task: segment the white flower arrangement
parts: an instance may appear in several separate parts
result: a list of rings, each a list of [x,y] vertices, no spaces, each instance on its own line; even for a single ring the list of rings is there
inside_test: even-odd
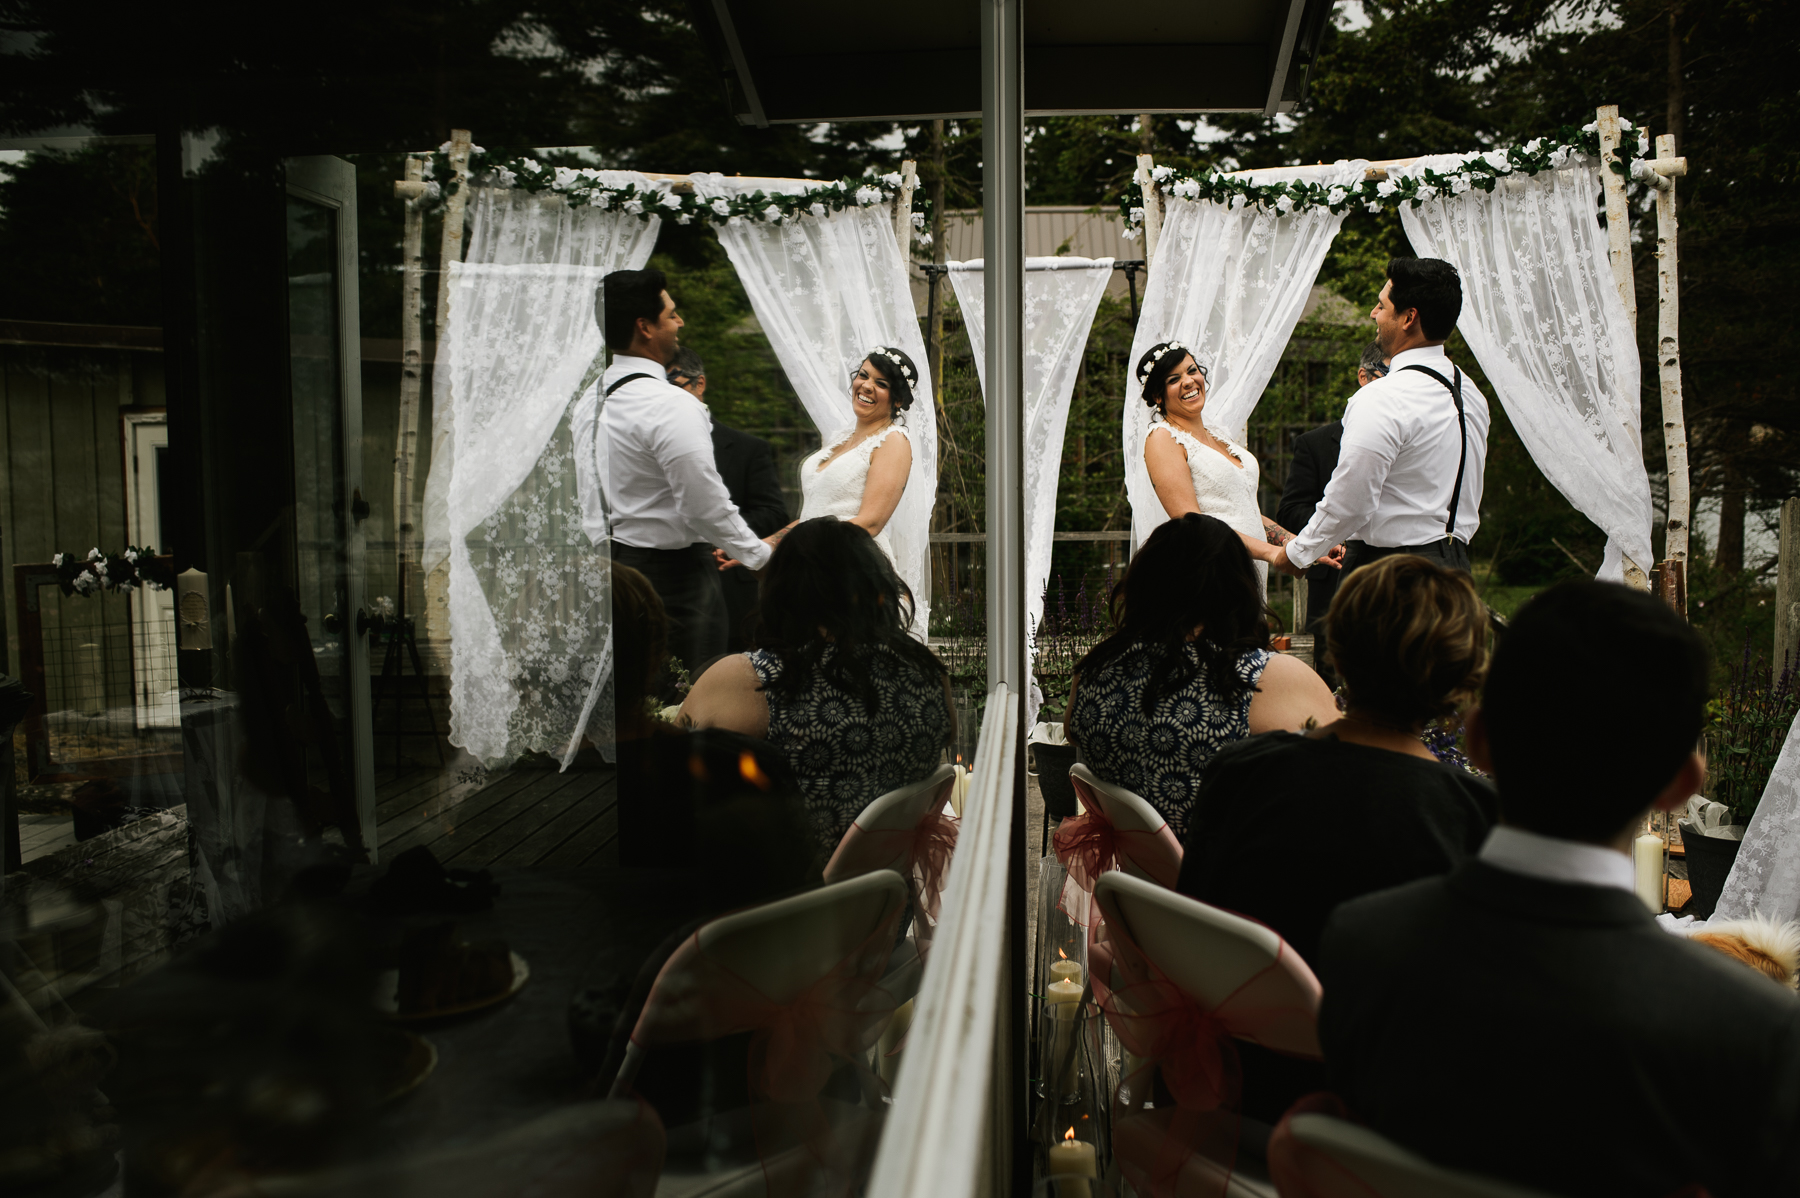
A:
[[[827,210],[824,204],[816,201],[808,205],[808,211],[815,217],[823,217],[827,214]]]
[[[920,212],[915,212],[911,214],[911,224],[914,229],[923,229],[925,225],[925,215]]]
[[[673,192],[674,191],[664,192],[659,203],[660,207],[678,211],[683,208],[683,201],[681,196]]]
[[[882,182],[891,188],[898,189],[902,187],[903,180],[900,172],[893,172],[880,176]]]
[[[1383,179],[1377,183],[1376,194],[1382,198],[1389,198],[1399,190],[1398,184],[1393,179]]]
[[[1287,215],[1293,211],[1295,206],[1295,200],[1290,196],[1285,194],[1276,199],[1275,205],[1275,210],[1280,215]]]
[[[855,199],[858,204],[865,207],[881,201],[884,197],[882,192],[877,188],[868,186],[858,187],[855,193]]]
[[[644,201],[634,198],[627,201],[624,206],[624,211],[633,215],[642,215],[645,211]]]
[[[783,214],[777,206],[772,204],[762,209],[762,216],[771,222],[778,224],[782,222],[783,218]]]
[[[1159,165],[1152,170],[1153,179],[1159,183],[1169,178],[1175,173],[1173,168],[1165,165]]]
[[[730,214],[730,206],[728,201],[722,197],[715,197],[710,203],[710,209],[720,217],[728,217]]]

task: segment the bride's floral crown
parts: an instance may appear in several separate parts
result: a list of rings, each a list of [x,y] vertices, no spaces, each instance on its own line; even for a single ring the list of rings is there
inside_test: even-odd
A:
[[[916,373],[909,360],[900,350],[891,347],[877,346],[869,351],[871,356],[878,355],[888,359],[898,370],[910,390],[917,387]]]
[[[1170,341],[1152,347],[1140,361],[1136,369],[1137,380],[1140,385],[1144,384],[1160,359],[1172,351],[1188,352],[1186,346],[1178,341]]]

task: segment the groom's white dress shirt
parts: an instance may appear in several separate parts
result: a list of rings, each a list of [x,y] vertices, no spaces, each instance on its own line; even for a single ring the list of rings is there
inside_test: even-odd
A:
[[[650,360],[622,354],[614,356],[597,387],[581,398],[571,418],[584,527],[595,540],[605,537],[605,517],[600,508],[597,475],[611,514],[611,534],[620,544],[671,551],[699,543],[716,545],[749,568],[760,569],[772,551],[744,522],[716,468],[709,410],[690,393],[667,382],[663,365]],[[635,373],[650,377],[631,380],[606,397],[605,388]],[[595,460],[607,460],[609,470],[596,470]]]
[[[1456,409],[1449,390],[1428,374],[1403,368],[1413,364],[1423,365],[1455,383],[1454,367],[1440,345],[1405,350],[1391,358],[1389,374],[1360,389],[1348,402],[1338,463],[1311,521],[1285,547],[1291,561],[1301,569],[1310,566],[1331,547],[1350,538],[1381,548],[1423,545],[1443,539],[1462,443]],[[1467,428],[1467,456],[1454,536],[1466,544],[1478,529],[1490,416],[1487,402],[1465,373],[1461,382]]]

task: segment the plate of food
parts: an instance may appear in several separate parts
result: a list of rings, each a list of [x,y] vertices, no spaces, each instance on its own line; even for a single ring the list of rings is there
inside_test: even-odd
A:
[[[453,925],[447,923],[408,931],[401,945],[399,969],[385,971],[377,980],[375,1008],[390,1017],[406,1021],[434,1019],[476,1011],[508,1000],[522,989],[530,975],[528,963],[503,942],[464,943],[456,934]]]

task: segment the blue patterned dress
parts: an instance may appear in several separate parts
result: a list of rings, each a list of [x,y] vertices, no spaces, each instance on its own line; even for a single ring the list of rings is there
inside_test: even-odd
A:
[[[1195,805],[1203,769],[1220,748],[1249,736],[1248,709],[1254,694],[1247,692],[1228,702],[1218,697],[1203,668],[1185,688],[1162,698],[1147,716],[1142,699],[1163,648],[1140,643],[1133,645],[1098,671],[1081,675],[1068,725],[1069,737],[1079,745],[1081,759],[1103,780],[1143,796],[1162,815],[1177,838],[1186,843],[1189,815]],[[1236,665],[1237,675],[1254,688],[1272,655],[1267,650],[1245,650]],[[1191,643],[1182,648],[1198,666],[1199,654]]]
[[[781,674],[782,662],[770,651],[756,650],[746,654],[770,703],[767,741],[785,751],[803,792],[819,851],[828,857],[860,812],[876,797],[929,776],[938,766],[951,735],[951,717],[942,681],[891,650],[867,650],[856,671],[870,676],[879,702],[872,714],[856,696],[832,687],[819,672],[797,698],[784,699],[769,687]]]

